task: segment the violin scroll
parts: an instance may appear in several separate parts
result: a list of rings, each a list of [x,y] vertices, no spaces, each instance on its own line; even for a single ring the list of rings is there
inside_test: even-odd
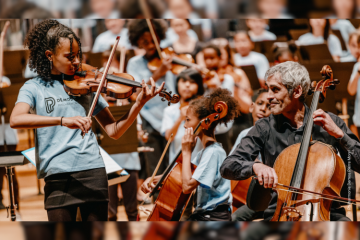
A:
[[[168,105],[169,107],[171,103],[178,103],[180,99],[179,95],[177,94],[175,94],[172,96],[171,97],[172,91],[168,92],[166,92],[166,88],[163,88],[163,89],[159,94],[160,97],[162,97],[161,101],[166,101],[167,99],[168,103]]]

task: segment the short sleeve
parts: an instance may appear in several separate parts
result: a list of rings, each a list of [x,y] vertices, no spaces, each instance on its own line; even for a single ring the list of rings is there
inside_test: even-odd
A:
[[[100,95],[97,103],[94,110],[93,115],[94,116],[95,116],[101,111],[105,108],[109,106],[105,99],[101,96],[103,95]]]
[[[215,150],[217,149],[205,149],[202,155],[201,156],[201,151],[197,156],[195,160],[194,158],[194,162],[200,162],[196,168],[196,169],[192,177],[194,179],[198,181],[202,187],[207,188],[211,188],[215,179],[218,169],[218,161],[220,161],[220,154]],[[198,158],[201,157],[200,161]]]
[[[127,69],[127,73],[134,77],[135,81],[140,82],[142,81],[142,78],[140,74],[139,73],[139,66],[137,66],[135,59],[136,57],[132,58],[131,58],[128,63],[127,66],[126,71]]]
[[[166,107],[164,110],[164,113],[162,121],[161,130],[160,132],[162,136],[165,136],[165,132],[169,129],[173,127],[174,123],[174,121],[171,117],[172,115],[170,109],[171,111],[171,105],[170,107]]]
[[[30,80],[26,82],[25,83],[21,88],[16,102],[15,105],[20,102],[23,102],[29,104],[31,108],[35,108],[36,106],[37,87],[37,85],[31,80]]]
[[[360,62],[358,62],[354,65],[351,76],[349,80],[350,81],[353,79],[358,71]]]
[[[5,76],[2,76],[2,82],[6,83],[9,87],[11,84],[11,82],[9,78]]]
[[[223,80],[221,88],[224,88],[229,90],[232,94],[233,96],[234,94],[235,83],[234,80],[232,76],[228,74],[225,74],[224,77],[224,82]]]
[[[342,54],[342,49],[340,41],[335,35],[330,35],[328,40],[328,47],[331,54],[332,55],[337,56],[341,56]]]
[[[267,59],[263,54],[258,54],[259,58],[257,62],[256,60],[256,70],[258,78],[263,79],[265,78],[266,71],[270,68],[269,63]]]

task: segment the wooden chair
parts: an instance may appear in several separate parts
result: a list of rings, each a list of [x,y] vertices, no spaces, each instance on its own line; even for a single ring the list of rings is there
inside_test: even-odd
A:
[[[346,51],[347,49],[346,43],[345,42],[341,34],[340,30],[332,30],[332,33],[339,39],[341,44],[342,50]]]
[[[299,48],[301,56],[304,62],[305,61],[333,61],[332,55],[331,55],[329,50],[327,44],[323,43],[324,44],[308,45],[301,45]]]

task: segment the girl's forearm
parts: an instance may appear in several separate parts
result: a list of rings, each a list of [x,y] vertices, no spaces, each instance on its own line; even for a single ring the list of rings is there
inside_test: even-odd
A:
[[[191,166],[191,153],[183,152],[182,155],[182,178],[183,190],[189,190],[190,186],[190,182],[192,177]]]
[[[11,128],[18,129],[32,129],[39,128],[56,126],[61,124],[61,117],[54,117],[42,116],[28,113],[26,114],[20,114],[16,116],[11,116],[10,120],[10,124]]]
[[[109,136],[115,139],[117,139],[121,137],[132,124],[134,122],[142,107],[139,103],[136,102],[131,108],[128,113],[123,116],[123,117],[112,124],[106,127],[106,129],[105,129]]]

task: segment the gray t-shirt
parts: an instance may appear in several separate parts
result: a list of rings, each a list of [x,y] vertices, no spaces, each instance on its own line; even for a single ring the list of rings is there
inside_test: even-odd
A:
[[[197,202],[195,208],[195,212],[204,211],[209,211],[214,210],[217,206],[222,205],[227,205],[231,206],[232,200],[230,181],[222,177],[220,173],[220,168],[222,164],[226,157],[226,152],[222,147],[220,143],[215,142],[215,143],[200,151],[197,155],[191,162],[197,166],[192,178],[196,180],[201,184],[197,188]]]
[[[104,167],[104,163],[100,154],[99,147],[95,135],[90,129],[82,140],[80,129],[71,129],[58,125],[58,126],[38,128],[36,132],[36,165],[38,178],[43,178],[52,174],[81,171]],[[51,83],[44,81],[39,77],[27,81],[20,90],[16,104],[22,102],[29,104],[31,108],[31,112],[41,116],[58,117],[72,117],[79,116],[86,117],[91,104],[94,93],[79,97],[73,97],[68,95],[65,91],[61,82],[56,80]],[[93,117],[108,106],[107,102],[100,96],[97,104],[93,113]]]
[[[141,116],[148,122],[149,122],[154,129],[159,132],[161,131],[161,124],[164,110],[168,105],[167,101],[162,101],[160,97],[157,96],[148,101],[140,111]],[[140,82],[144,80],[146,83],[153,74],[147,66],[148,62],[144,56],[135,56],[128,61],[127,68],[127,72],[134,77],[135,81]],[[175,94],[175,75],[170,71],[166,71],[168,72],[155,83],[158,88],[165,80],[165,87],[167,90],[167,92],[171,91]]]

